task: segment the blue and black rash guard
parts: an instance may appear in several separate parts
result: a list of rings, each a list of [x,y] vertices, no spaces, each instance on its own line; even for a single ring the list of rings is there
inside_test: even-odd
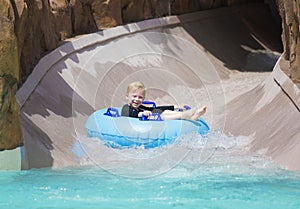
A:
[[[161,114],[162,112],[166,110],[170,110],[174,111],[174,106],[159,106],[155,108],[148,107],[141,105],[138,109],[132,108],[134,107],[127,105],[129,104],[126,104],[122,107],[121,116],[134,117],[138,118],[139,111],[140,112],[142,112],[146,110],[151,111],[153,113],[157,113]]]

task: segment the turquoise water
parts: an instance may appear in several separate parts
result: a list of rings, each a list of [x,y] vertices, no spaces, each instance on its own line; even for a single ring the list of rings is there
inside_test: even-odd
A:
[[[196,136],[183,139],[173,146],[147,150],[141,149],[116,150],[107,147],[102,144],[98,145],[93,141],[81,145],[93,160],[93,164],[75,168],[53,169],[49,168],[18,171],[0,171],[0,208],[44,209],[56,208],[63,209],[122,209],[126,208],[135,209],[147,208],[156,209],[168,208],[181,209],[207,208],[212,209],[300,209],[300,175],[283,169],[274,163],[254,154],[247,154],[247,147],[250,141],[246,138],[240,137],[230,137],[220,134],[211,134],[208,138],[202,139]],[[83,138],[80,142],[85,142]]]
[[[63,209],[78,208],[115,208],[204,208],[240,208],[260,208],[285,209],[300,208],[300,176],[280,169],[269,168],[261,170],[256,168],[251,175],[241,172],[237,174],[236,169],[246,170],[237,165],[204,164],[196,168],[190,164],[180,165],[166,173],[154,177],[137,179],[118,176],[97,167],[73,168],[59,170],[51,169],[34,169],[27,171],[4,171],[0,173],[0,208],[59,208]]]

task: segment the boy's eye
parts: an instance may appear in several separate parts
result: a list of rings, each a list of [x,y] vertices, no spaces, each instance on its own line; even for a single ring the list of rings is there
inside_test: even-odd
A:
[[[132,96],[131,94],[132,98],[143,99],[145,98],[142,96],[133,94]]]

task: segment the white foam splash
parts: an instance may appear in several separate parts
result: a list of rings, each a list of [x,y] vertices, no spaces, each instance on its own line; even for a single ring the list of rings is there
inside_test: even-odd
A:
[[[147,178],[167,173],[174,169],[186,169],[186,172],[201,168],[205,170],[208,168],[213,169],[217,172],[252,172],[263,169],[270,168],[274,168],[274,164],[269,161],[249,152],[249,146],[252,140],[252,137],[226,135],[222,132],[218,131],[211,131],[211,133],[204,137],[198,134],[194,133],[184,136],[178,138],[175,143],[160,147],[148,149],[142,147],[118,149],[114,149],[107,146],[99,139],[83,137],[77,139],[86,157],[82,158],[82,165],[86,165],[91,164],[102,168],[114,174],[134,178]]]

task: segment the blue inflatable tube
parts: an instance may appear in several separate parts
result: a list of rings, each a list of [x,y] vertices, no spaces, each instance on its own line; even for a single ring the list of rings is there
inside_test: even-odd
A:
[[[105,108],[97,111],[90,115],[85,125],[86,132],[89,137],[96,137],[104,141],[106,145],[115,148],[135,147],[144,146],[144,148],[153,148],[172,143],[180,136],[183,136],[193,132],[198,133],[204,136],[207,135],[209,131],[209,127],[205,121],[201,117],[198,121],[182,120],[173,120],[157,121],[145,120],[143,121],[137,118],[127,117],[120,117],[119,114],[122,108],[111,108],[113,113],[106,111],[109,109]]]

